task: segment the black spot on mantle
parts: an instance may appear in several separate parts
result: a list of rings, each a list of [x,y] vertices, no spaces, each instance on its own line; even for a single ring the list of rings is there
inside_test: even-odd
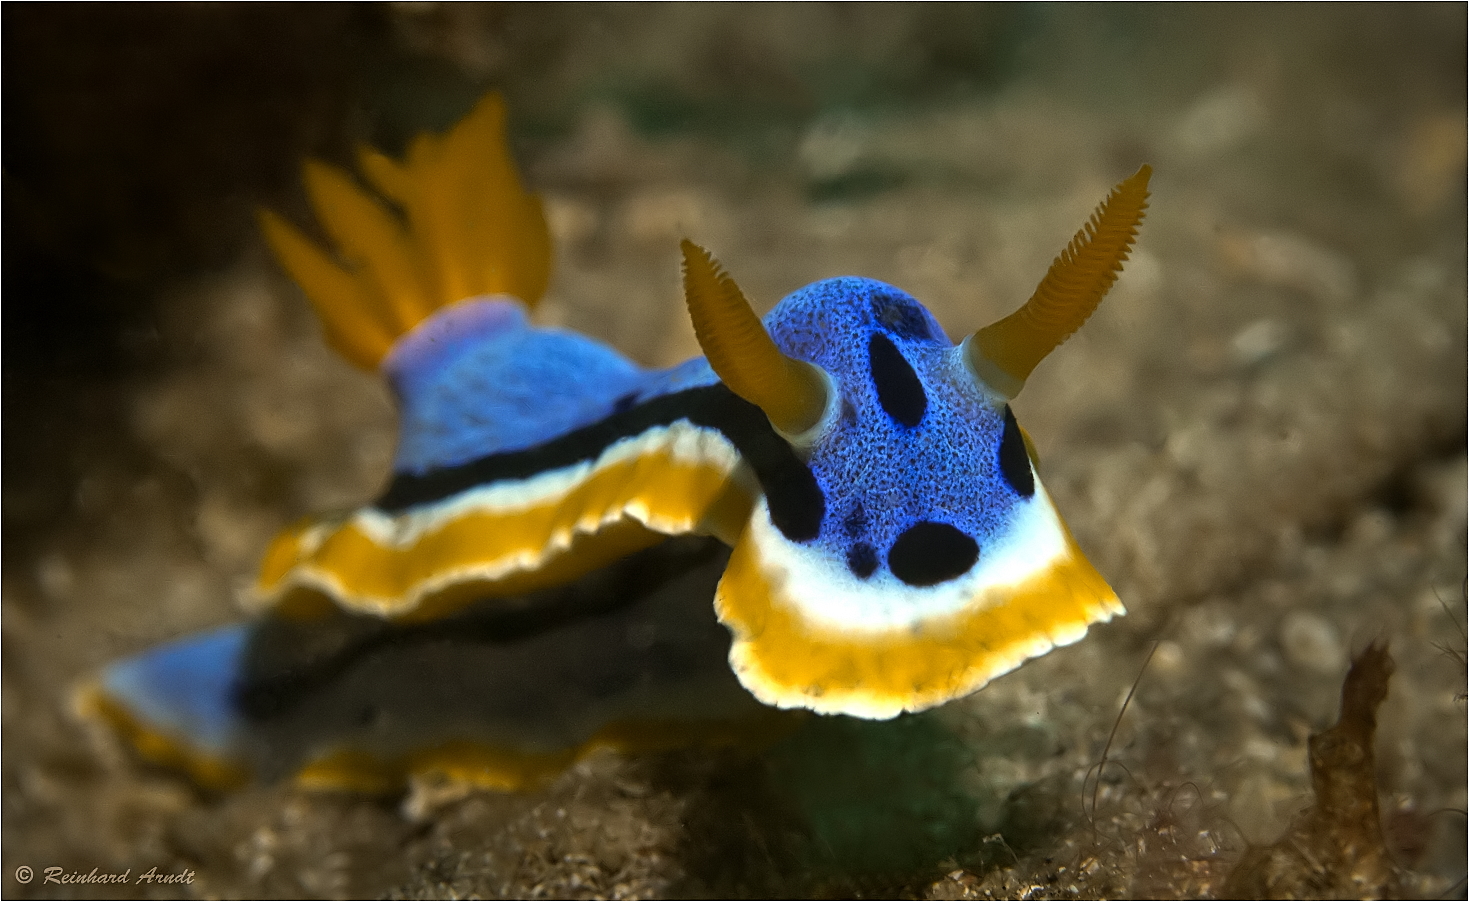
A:
[[[903,582],[916,587],[930,586],[956,578],[969,570],[979,558],[979,547],[975,540],[952,525],[923,520],[904,531],[893,545],[888,557],[888,568]]]
[[[1005,407],[1004,427],[998,454],[999,466],[1003,478],[1019,496],[1029,498],[1035,493],[1034,478],[1024,441],[1017,422],[1008,403]]]
[[[846,556],[848,568],[857,576],[862,579],[868,579],[876,570],[879,562],[876,551],[871,544],[864,542],[859,542],[850,547]]]
[[[901,425],[912,428],[920,423],[926,410],[926,395],[918,376],[891,340],[881,333],[873,333],[869,343],[869,353],[871,372],[881,406],[890,417]]]

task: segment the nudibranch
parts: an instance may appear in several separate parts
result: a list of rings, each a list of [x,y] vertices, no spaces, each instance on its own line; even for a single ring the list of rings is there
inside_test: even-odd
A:
[[[309,162],[305,183],[334,255],[273,213],[261,214],[268,243],[319,313],[329,342],[351,362],[386,376],[401,410],[396,458],[385,492],[367,507],[294,525],[266,551],[256,591],[267,618],[113,665],[89,698],[143,743],[227,768],[269,759],[337,784],[388,759],[402,772],[453,761],[564,761],[592,742],[628,734],[628,723],[732,723],[762,705],[879,719],[946,703],[1123,611],[1117,597],[1079,549],[1037,475],[1033,449],[1008,406],[1036,365],[1089,317],[1121,272],[1147,205],[1148,166],[1115,187],[1019,310],[954,344],[920,302],[894,286],[857,276],[826,279],[793,292],[761,319],[726,271],[701,247],[682,243],[685,297],[704,356],[665,370],[647,370],[590,338],[528,321],[550,275],[550,239],[538,199],[523,189],[505,146],[502,104],[491,95],[447,135],[417,137],[402,163],[365,148],[358,162],[371,194],[340,169]],[[684,635],[687,647],[718,647],[719,674],[629,637]],[[378,725],[405,721],[440,750],[428,758]],[[619,588],[595,613],[565,613],[568,597],[585,598],[610,581]],[[508,638],[465,623],[536,622]],[[415,708],[453,710],[433,719]],[[464,636],[495,635],[479,647]]]

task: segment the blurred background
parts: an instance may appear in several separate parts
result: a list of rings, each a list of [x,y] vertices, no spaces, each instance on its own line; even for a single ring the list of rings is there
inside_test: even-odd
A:
[[[202,877],[181,895],[636,896],[659,895],[1188,895],[1217,893],[1247,848],[1269,846],[1312,804],[1305,738],[1331,724],[1349,658],[1384,637],[1400,663],[1376,747],[1391,895],[1464,893],[1465,9],[1462,5],[402,4],[366,5],[6,5],[3,9],[3,285],[4,893],[52,898],[58,888],[14,883],[13,868],[193,866]],[[270,262],[253,222],[262,204],[309,224],[298,173],[306,155],[348,165],[363,140],[396,154],[416,132],[446,128],[488,88],[503,92],[522,173],[545,198],[558,253],[551,292],[536,317],[598,336],[649,366],[698,353],[679,301],[676,246],[685,235],[710,247],[763,310],[803,283],[845,272],[889,280],[924,300],[956,338],[1014,309],[1110,186],[1149,161],[1155,199],[1133,260],[1100,313],[1033,378],[1016,411],[1036,439],[1050,493],[1131,614],[933,717],[882,730],[835,720],[757,760],[593,761],[537,796],[417,795],[415,805],[300,795],[282,787],[211,799],[137,764],[67,715],[68,688],[109,659],[233,617],[269,535],[296,516],[363,503],[381,487],[393,447],[393,408],[381,385],[326,352],[304,300]],[[1081,784],[1112,728],[1119,704],[1155,641],[1157,648],[1117,737],[1092,812],[1083,818]],[[1346,858],[1312,887],[1363,886]],[[822,786],[830,770],[847,772],[851,786]]]

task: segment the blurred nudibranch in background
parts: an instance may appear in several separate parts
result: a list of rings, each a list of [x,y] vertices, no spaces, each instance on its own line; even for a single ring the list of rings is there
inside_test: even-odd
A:
[[[491,94],[445,136],[418,136],[401,162],[364,147],[358,161],[369,192],[344,171],[313,161],[304,168],[308,195],[335,253],[324,250],[275,213],[260,214],[267,242],[318,312],[330,344],[352,363],[386,376],[401,411],[396,459],[384,494],[362,509],[295,524],[272,542],[258,574],[260,618],[156,648],[112,665],[79,692],[79,705],[113,724],[149,757],[181,766],[212,785],[293,774],[306,785],[391,789],[412,773],[436,772],[502,789],[532,785],[598,745],[635,749],[742,740],[785,722],[780,708],[880,719],[944,704],[1122,612],[1120,601],[1079,549],[1037,476],[1034,451],[1008,405],[1035,366],[1087,319],[1120,273],[1147,205],[1148,166],[1115,187],[1019,310],[954,344],[920,302],[893,286],[856,276],[826,279],[797,290],[759,319],[735,282],[704,249],[683,242],[684,294],[704,356],[664,370],[646,370],[585,335],[532,325],[526,314],[546,290],[552,247],[538,197],[524,190],[508,151],[501,99]]]

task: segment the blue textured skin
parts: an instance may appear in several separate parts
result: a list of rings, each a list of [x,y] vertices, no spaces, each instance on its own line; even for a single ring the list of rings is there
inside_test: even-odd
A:
[[[191,746],[211,755],[227,758],[235,749],[241,726],[234,704],[234,692],[250,630],[248,624],[237,624],[178,640],[112,664],[103,672],[102,683],[107,694],[123,702],[140,722],[175,737],[187,737]]]
[[[809,462],[827,502],[817,547],[844,571],[852,546],[867,542],[882,562],[900,533],[922,520],[948,523],[977,541],[982,551],[1003,526],[1019,497],[999,474],[998,453],[1003,427],[1003,403],[976,387],[956,348],[926,309],[900,289],[870,279],[845,277],[816,282],[787,296],[764,320],[775,341],[787,354],[816,363],[834,378],[840,393],[840,416],[810,450]],[[699,357],[667,370],[644,370],[594,340],[573,333],[531,327],[518,303],[478,299],[450,307],[398,343],[385,365],[403,406],[396,471],[415,474],[497,453],[531,447],[646,399],[717,381],[705,360]],[[879,402],[869,363],[869,341],[875,330],[888,336],[917,375],[929,403],[922,421],[910,429],[888,416]]]
[[[816,546],[843,570],[849,549],[860,541],[873,546],[881,562],[901,532],[923,520],[950,524],[978,542],[982,557],[988,542],[1003,528],[1020,496],[1002,479],[998,454],[1004,423],[1004,405],[978,388],[955,347],[928,311],[911,296],[892,286],[866,278],[846,277],[819,281],[787,296],[763,320],[777,345],[787,354],[816,363],[835,379],[840,396],[840,414],[810,450],[809,464],[828,503]],[[875,330],[889,337],[918,376],[928,401],[923,419],[912,429],[897,422],[880,405],[869,362],[869,342]]]
[[[401,425],[394,472],[420,475],[435,468],[459,465],[487,455],[533,447],[651,397],[718,381],[702,357],[667,370],[645,370],[595,340],[569,331],[532,327],[517,301],[475,299],[446,308],[399,341],[383,364],[399,400]]]

